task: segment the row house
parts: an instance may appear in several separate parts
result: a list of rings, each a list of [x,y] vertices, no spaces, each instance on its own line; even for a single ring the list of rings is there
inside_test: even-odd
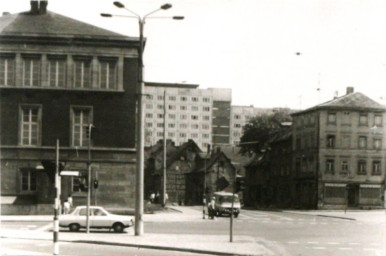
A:
[[[1,197],[10,205],[33,204],[29,210],[33,212],[53,202],[53,185],[45,173],[36,169],[42,160],[54,160],[56,140],[60,141],[60,161],[65,162],[65,169],[85,171],[87,158],[87,149],[90,143],[91,150],[93,179],[99,179],[99,188],[93,191],[93,202],[104,206],[115,205],[134,206],[135,144],[135,122],[136,105],[135,88],[137,84],[139,40],[102,29],[61,15],[47,10],[48,1],[30,1],[31,10],[16,14],[4,13],[0,20],[0,59],[1,179]],[[86,193],[81,191],[80,186],[82,180],[78,177],[62,177],[62,201],[71,194],[76,204],[85,203]],[[91,124],[95,126],[91,139],[87,137],[86,129]],[[8,208],[2,205],[3,213]],[[50,212],[52,207],[47,207]]]

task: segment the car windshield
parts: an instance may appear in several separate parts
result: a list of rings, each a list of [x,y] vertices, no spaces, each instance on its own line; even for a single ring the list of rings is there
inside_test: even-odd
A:
[[[232,196],[221,196],[219,200],[221,204],[222,203],[232,203]],[[234,200],[234,202],[239,202],[238,196],[237,198],[235,195]]]

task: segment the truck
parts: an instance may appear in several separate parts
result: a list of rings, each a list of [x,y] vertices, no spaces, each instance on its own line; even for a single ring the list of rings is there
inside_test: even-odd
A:
[[[215,216],[229,215],[230,216],[232,209],[232,198],[234,198],[233,205],[233,214],[235,218],[237,218],[240,212],[241,206],[238,194],[234,194],[229,192],[219,191],[221,192],[214,192],[213,196],[215,201],[215,206],[213,210]]]

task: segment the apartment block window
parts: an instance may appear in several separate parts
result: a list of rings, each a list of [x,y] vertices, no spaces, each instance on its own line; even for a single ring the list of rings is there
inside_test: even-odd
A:
[[[180,110],[186,111],[187,109],[187,107],[183,105],[184,106],[180,106]]]
[[[349,167],[348,162],[347,160],[343,160],[341,163],[341,173],[343,174],[347,174],[348,172]]]
[[[202,127],[202,129],[207,130],[209,129],[209,125],[207,124],[203,124]]]
[[[40,78],[41,70],[40,72],[41,64],[41,58],[40,56],[32,55],[26,55],[28,56],[23,56],[22,66],[23,70],[22,77],[22,82],[23,86],[39,86],[40,84]]]
[[[175,119],[176,118],[176,114],[168,114],[168,117],[171,119]]]
[[[157,100],[164,100],[164,96],[160,95],[158,95],[157,98]]]
[[[176,106],[174,105],[168,105],[168,109],[171,110],[175,110],[176,108]]]
[[[375,126],[380,127],[382,127],[383,120],[382,115],[380,115],[376,114],[374,117],[374,122]]]
[[[198,111],[198,106],[192,106],[191,109],[193,111]]]
[[[162,119],[164,115],[162,114],[157,114],[157,118],[161,119],[161,117]]]
[[[21,190],[24,192],[32,191],[36,191],[36,187],[37,183],[36,178],[36,171],[27,169],[22,169],[21,172]]]
[[[366,175],[366,161],[364,160],[359,160],[358,163],[358,169],[357,173],[360,175]]]
[[[64,56],[52,56],[48,55],[47,75],[50,88],[51,87],[64,87],[65,85],[66,71],[66,57]]]
[[[202,134],[202,138],[207,139],[209,138],[209,134]]]
[[[334,148],[335,146],[335,135],[327,135],[327,148]]]
[[[187,128],[187,124],[183,124],[185,123],[181,124],[180,125],[179,124],[180,128],[185,129]]]
[[[81,192],[80,183],[81,185],[81,179],[83,178],[77,177],[72,177],[72,192]],[[84,183],[86,183],[85,180]]]
[[[198,102],[198,97],[192,97],[192,101],[194,102]]]
[[[365,136],[360,136],[359,139],[359,148],[362,149],[366,149],[367,147],[367,137]]]
[[[116,89],[117,85],[117,59],[115,58],[100,58],[99,61],[99,80],[98,78],[99,84],[99,88],[102,89]]]
[[[328,124],[336,124],[336,113],[328,113]]]
[[[236,120],[241,119],[241,116],[239,115],[234,115],[234,117]]]
[[[359,119],[359,125],[362,126],[368,126],[368,115],[366,114],[360,114]]]
[[[332,159],[327,159],[326,162],[326,173],[334,174],[334,160]]]
[[[210,120],[210,116],[204,115],[203,118],[204,121],[206,121]]]
[[[92,79],[91,72],[91,58],[79,58],[75,57],[74,60],[74,75],[73,73],[74,79],[74,88],[91,88],[91,77]]]
[[[187,119],[187,115],[183,114],[181,115],[180,116],[181,121],[182,120],[186,120]]]
[[[158,104],[157,107],[157,109],[163,110],[163,105]]]
[[[146,104],[146,109],[153,109],[153,104]]]
[[[169,138],[173,138],[175,135],[176,134],[172,132],[168,132],[168,136]]]
[[[20,111],[20,144],[28,146],[35,146],[40,144],[41,121],[41,107],[33,105],[27,105],[25,106],[21,106]]]
[[[176,101],[176,96],[169,96],[169,100],[174,101]]]
[[[191,115],[191,119],[194,120],[198,120],[198,115]]]
[[[179,136],[181,138],[186,138],[187,136],[187,134],[185,133],[180,133]]]
[[[146,97],[147,100],[153,100],[153,95],[149,94],[147,94]]]
[[[157,127],[159,128],[163,128],[163,123],[157,123]]]
[[[179,99],[184,102],[187,101],[187,97],[183,96]]]
[[[168,126],[168,128],[175,128],[175,123],[169,123]]]
[[[7,86],[14,86],[15,84],[15,55],[13,54],[0,54],[0,85]]]
[[[92,111],[91,107],[73,107],[71,112],[72,118],[72,146],[79,146],[81,147],[88,146],[89,138],[87,138],[86,131],[87,127],[92,123]]]
[[[210,102],[210,98],[204,97],[203,100],[203,102]]]
[[[193,129],[198,129],[199,127],[199,125],[197,124],[192,124],[191,127]]]
[[[196,133],[192,133],[191,136],[191,138],[196,139],[198,138],[198,134]]]
[[[149,128],[153,126],[153,123],[149,122],[147,122],[146,124],[146,128],[147,127]]]
[[[374,160],[372,164],[372,175],[380,175],[381,173],[381,161],[377,160]]]
[[[373,145],[374,143],[374,149],[378,150],[381,149],[382,145],[382,140],[379,138],[374,138],[373,142],[374,141]]]
[[[159,137],[163,137],[163,132],[157,132],[157,136]]]
[[[237,123],[235,123],[234,126],[236,128],[241,128],[241,124]]]
[[[146,113],[145,117],[148,118],[152,118],[153,116],[153,114],[151,113]]]

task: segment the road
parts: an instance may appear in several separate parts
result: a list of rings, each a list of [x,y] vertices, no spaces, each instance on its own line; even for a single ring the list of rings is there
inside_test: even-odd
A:
[[[254,237],[259,242],[278,255],[289,255],[293,256],[304,255],[323,256],[327,255],[340,256],[385,256],[385,223],[381,221],[352,220],[305,215],[283,212],[276,212],[243,210],[238,218],[234,220],[234,232],[235,238],[239,235]],[[145,233],[164,234],[209,234],[214,235],[229,234],[229,217],[219,217],[215,220],[203,219],[199,217],[192,221],[176,222],[171,221],[165,222],[145,222]],[[26,223],[10,222],[3,222],[1,228],[15,229],[48,230],[52,225],[51,223],[37,222]],[[97,249],[94,255],[107,255],[116,254],[125,255],[133,253],[138,254],[135,250],[128,252],[128,248],[101,246],[101,250]],[[95,250],[95,246],[76,244],[76,248],[83,248],[82,251],[88,248]],[[8,248],[17,245],[5,240],[3,244]],[[164,252],[170,255],[177,255],[176,252]],[[200,216],[201,211],[197,210],[197,215]],[[31,247],[37,250],[42,248]],[[233,240],[237,243],[241,241]],[[64,245],[64,250],[68,246]],[[70,255],[75,255],[68,251]],[[42,243],[53,244],[49,242]],[[144,254],[153,254],[149,252]]]

